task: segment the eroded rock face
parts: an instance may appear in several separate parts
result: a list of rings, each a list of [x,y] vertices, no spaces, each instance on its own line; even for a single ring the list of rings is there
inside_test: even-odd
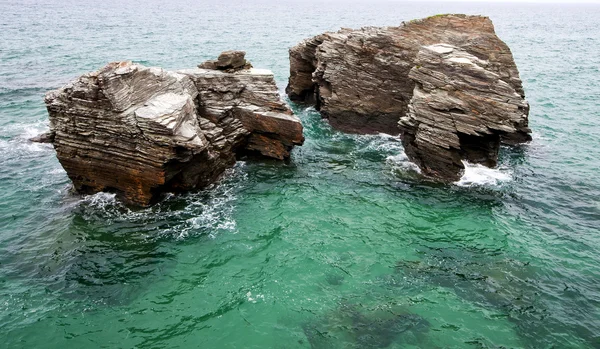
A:
[[[159,68],[150,68],[129,62],[110,63],[97,72],[86,74],[61,89],[49,92],[45,98],[50,120],[50,138],[56,150],[58,158],[79,193],[92,193],[103,191],[114,191],[127,203],[145,206],[156,200],[165,191],[183,191],[205,187],[219,179],[223,172],[235,163],[236,153],[253,152],[278,159],[289,158],[291,147],[303,144],[302,127],[300,121],[279,98],[273,75],[265,70],[245,69],[230,73],[217,70],[195,69],[172,73]]]
[[[287,158],[292,147],[303,143],[302,125],[286,104],[281,100],[272,74],[269,70],[257,69],[243,70],[232,74],[217,70],[211,70],[194,69],[180,71],[191,78],[199,92],[199,110],[202,116],[223,128],[228,139],[236,140],[242,137],[245,143],[245,150],[259,153],[265,156],[280,159]],[[242,136],[238,132],[248,132]]]
[[[516,134],[522,130],[522,124],[527,118],[528,104],[515,89],[495,72],[488,70],[489,62],[478,58],[454,46],[442,44],[421,47],[414,66],[408,74],[415,83],[413,96],[409,104],[407,115],[401,118],[402,139],[406,153],[427,175],[444,179],[458,180],[464,168],[462,159],[490,167],[496,166],[501,136]]]
[[[334,127],[348,132],[402,134],[407,153],[427,174],[446,179],[455,179],[457,169],[462,169],[462,158],[491,166],[496,164],[498,141],[513,144],[529,141],[528,114],[529,110],[517,68],[508,46],[496,36],[492,22],[486,16],[442,15],[404,23],[398,27],[367,27],[356,30],[344,29],[334,33],[326,33],[306,40],[290,49],[290,78],[286,91],[291,100],[313,104]],[[455,133],[452,143],[443,126],[426,129],[428,123],[414,121],[432,113],[422,107],[437,96],[422,96],[427,81],[419,81],[419,74],[411,73],[424,57],[418,56],[423,47],[437,44],[451,45],[455,54],[483,69],[486,77],[466,76],[459,85],[456,75],[450,73],[448,65],[430,66],[431,77],[448,74],[455,84],[454,99],[467,98],[463,106],[474,104],[474,97],[462,96],[461,90],[478,91],[489,89],[497,93],[511,95],[507,104],[520,106],[518,112],[500,116],[504,111],[493,112],[499,118],[494,125],[504,125],[491,131],[485,131],[492,122],[480,116],[493,110],[497,99],[485,97],[478,105],[478,117],[471,120],[472,128],[464,134],[464,141],[457,143],[456,137],[463,136],[462,132]],[[429,143],[444,148],[459,144],[461,152],[444,153],[437,150],[427,156],[426,137]],[[449,124],[451,113],[446,112],[437,116],[435,124]],[[460,65],[453,65],[466,74],[475,74]],[[468,143],[471,148],[481,148],[476,152],[472,149],[463,149]],[[419,138],[416,124],[422,125]]]

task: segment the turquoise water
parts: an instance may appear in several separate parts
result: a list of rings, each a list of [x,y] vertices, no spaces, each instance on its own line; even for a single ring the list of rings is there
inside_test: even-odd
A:
[[[96,2],[0,1],[0,261],[0,334],[3,348],[198,348],[600,348],[600,141],[600,6],[582,5],[366,2],[229,2]],[[406,160],[399,142],[395,137],[346,135],[331,129],[314,110],[293,106],[305,125],[306,145],[295,149],[290,163],[241,161],[218,186],[202,192],[172,197],[149,209],[128,210],[106,193],[83,197],[69,193],[69,181],[49,145],[29,144],[26,139],[48,128],[42,95],[84,72],[97,69],[110,61],[125,59],[172,69],[191,67],[227,49],[245,49],[254,66],[272,69],[282,91],[288,75],[287,49],[304,38],[341,27],[396,25],[402,21],[447,12],[490,15],[500,36],[512,47],[530,103],[534,142],[518,148],[502,148],[500,169],[486,170],[471,166],[460,184],[440,185],[423,181]]]

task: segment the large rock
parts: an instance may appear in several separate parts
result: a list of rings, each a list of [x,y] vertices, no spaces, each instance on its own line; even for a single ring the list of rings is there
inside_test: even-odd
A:
[[[414,93],[424,90],[416,87],[418,80],[408,76],[411,71],[418,63],[418,54],[424,46],[439,44],[450,45],[469,55],[468,60],[473,61],[471,57],[478,58],[476,65],[484,68],[487,73],[494,74],[494,79],[477,81],[483,84],[498,80],[503,82],[517,94],[520,106],[518,118],[512,114],[511,126],[494,131],[501,141],[511,144],[529,141],[531,132],[528,126],[528,107],[517,68],[509,48],[495,33],[493,25],[489,18],[480,16],[454,15],[441,15],[407,22],[398,27],[367,27],[356,30],[344,29],[334,33],[325,33],[304,41],[290,49],[290,78],[286,91],[291,100],[313,104],[330,123],[334,127],[348,132],[402,134],[408,155],[420,165],[426,173],[449,179],[455,178],[455,170],[437,172],[433,164],[428,171],[423,164],[443,154],[436,153],[427,158],[416,159],[416,153],[423,154],[424,147],[419,151],[410,148],[416,139],[415,120],[423,111],[415,111],[423,97],[418,95],[413,102],[412,121],[398,122],[409,115],[409,107]],[[453,153],[451,160],[444,158],[442,162],[457,163],[457,168],[462,168],[461,159],[473,160],[472,151],[461,151],[459,159]],[[496,157],[491,149],[484,160],[476,161],[490,165],[496,164]],[[479,132],[486,135],[481,140],[475,138],[468,141],[475,142],[474,147],[489,141],[488,132]],[[472,120],[478,130],[487,127],[487,120]],[[433,137],[445,137],[437,127],[431,131]],[[475,80],[466,80],[456,88],[465,88]],[[488,110],[493,109],[493,105],[487,105],[482,108]],[[495,140],[491,148],[497,148]],[[463,98],[457,93],[454,98]],[[447,68],[443,64],[440,69]]]
[[[127,203],[145,206],[150,204],[166,191],[184,191],[204,187],[218,180],[225,170],[233,165],[237,154],[247,152],[280,159],[289,158],[292,147],[303,143],[301,122],[280,99],[272,73],[264,70],[246,69],[231,73],[215,70],[199,69],[171,72],[158,68],[150,68],[129,62],[110,63],[99,71],[84,75],[59,90],[49,92],[45,99],[49,114],[51,139],[60,161],[78,192],[93,193],[100,191],[116,192]]]
[[[416,66],[411,69],[409,76],[415,83],[413,95],[408,107],[408,114],[401,118],[402,140],[407,155],[413,161],[429,176],[458,181],[464,168],[462,159],[491,167],[496,166],[501,136],[518,133],[527,117],[528,104],[514,88],[493,71],[488,70],[489,62],[478,58],[456,47],[443,44],[422,47],[416,59]]]

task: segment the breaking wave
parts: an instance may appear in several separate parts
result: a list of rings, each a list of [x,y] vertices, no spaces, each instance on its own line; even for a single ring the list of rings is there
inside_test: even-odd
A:
[[[180,194],[166,194],[162,201],[151,207],[139,209],[128,207],[116,198],[116,194],[102,192],[86,196],[74,202],[74,207],[87,221],[99,221],[105,224],[123,224],[142,228],[150,239],[167,236],[173,237],[177,239],[184,239],[190,236],[207,235],[212,238],[216,237],[220,232],[237,232],[237,227],[234,215],[237,192],[246,177],[243,162],[238,162],[234,168],[228,170],[221,182],[202,191]]]
[[[464,174],[459,181],[454,183],[458,186],[464,187],[479,186],[495,186],[512,180],[512,172],[504,167],[495,168],[491,168],[478,164],[473,164],[463,161],[465,168]]]
[[[47,123],[42,121],[29,124],[23,124],[19,123],[6,125],[0,127],[0,135],[11,138],[7,139],[0,139],[0,153],[3,158],[11,158],[16,155],[22,155],[52,150],[52,146],[48,144],[34,143],[29,141],[29,139],[42,133],[47,131],[48,129]]]
[[[420,168],[414,163],[409,160],[403,149],[401,152],[395,155],[391,155],[386,158],[386,163],[391,167],[393,172],[398,172],[396,171],[405,172],[411,172],[421,174]]]
[[[464,187],[487,186],[497,186],[510,181],[513,179],[511,170],[505,167],[501,166],[497,168],[490,168],[477,164],[472,164],[463,160],[465,168],[464,173],[459,181],[454,182],[455,186]],[[410,161],[404,151],[395,155],[387,156],[386,163],[391,167],[391,171],[396,174],[421,174],[420,168],[414,163]]]

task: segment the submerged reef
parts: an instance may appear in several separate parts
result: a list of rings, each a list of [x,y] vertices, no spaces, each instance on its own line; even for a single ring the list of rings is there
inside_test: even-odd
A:
[[[390,309],[385,306],[377,309],[366,309],[361,305],[343,302],[336,310],[329,312],[319,318],[303,324],[303,331],[312,349],[337,347],[335,343],[344,343],[344,347],[359,348],[385,348],[397,342],[402,342],[410,344],[416,344],[423,340],[430,327],[429,321],[420,316],[401,309]]]
[[[356,30],[348,29],[325,33],[303,41],[290,49],[290,77],[286,91],[291,100],[313,104],[334,127],[347,132],[400,134],[407,156],[420,167],[423,174],[441,180],[454,181],[460,178],[464,170],[463,160],[492,167],[497,164],[500,143],[515,144],[531,140],[528,124],[529,105],[525,99],[521,80],[510,49],[495,33],[491,20],[487,17],[449,14],[436,16],[404,23],[397,27],[367,27]]]
[[[304,141],[302,123],[281,99],[272,73],[268,70],[255,69],[245,60],[243,51],[228,51],[221,54],[217,61],[204,63],[198,68],[174,72],[129,62],[113,62],[96,72],[85,74],[60,89],[48,92],[45,99],[50,121],[50,132],[33,140],[53,143],[59,161],[66,171],[77,192],[88,194],[104,191],[114,192],[128,204],[146,206],[156,201],[162,192],[178,192],[205,187],[218,180],[226,170],[234,165],[237,155],[249,153],[282,160],[289,158],[291,149]]]

